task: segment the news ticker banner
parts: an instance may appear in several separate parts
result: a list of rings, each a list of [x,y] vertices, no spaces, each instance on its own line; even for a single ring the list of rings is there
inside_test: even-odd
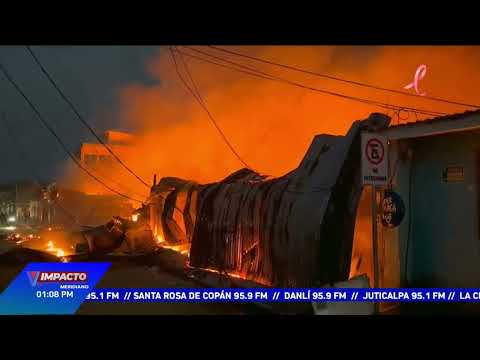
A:
[[[218,302],[237,302],[241,303],[250,302],[480,302],[480,289],[401,289],[397,288],[385,289],[357,288],[307,288],[303,289],[267,288],[244,289],[236,288],[223,288],[219,289],[205,288],[166,288],[150,289],[128,288],[115,288],[103,289],[94,289],[86,296],[86,301],[93,302],[190,302],[195,303]]]
[[[94,288],[111,265],[108,263],[29,263],[0,296],[0,314],[74,314],[83,302],[157,302],[161,303],[176,302],[200,303],[217,302],[235,302],[239,303],[256,302],[321,302],[325,303],[338,302],[480,302],[480,288],[400,288],[382,289],[360,288],[256,288],[252,289],[226,288]]]

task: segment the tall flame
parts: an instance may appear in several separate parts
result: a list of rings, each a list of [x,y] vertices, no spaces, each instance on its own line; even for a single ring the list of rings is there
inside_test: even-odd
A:
[[[395,112],[337,97],[248,76],[193,59],[185,58],[198,88],[216,122],[236,150],[249,165],[262,173],[277,176],[284,174],[297,166],[314,136],[321,133],[344,134],[354,120],[365,118],[373,111],[386,112],[393,117],[394,124],[398,120]],[[176,176],[203,182],[217,181],[243,166],[228,148],[204,111],[180,83],[167,48],[161,48],[158,55],[146,64],[146,70],[157,83],[150,85],[130,84],[118,90],[118,105],[111,114],[119,120],[118,127],[134,130],[139,139],[132,150],[122,155],[122,160],[144,179],[150,180],[155,173],[159,176]],[[235,51],[339,77],[400,90],[411,81],[419,64],[427,64],[429,71],[420,85],[429,95],[473,103],[477,101],[476,94],[480,84],[480,74],[477,70],[480,57],[480,47],[396,46],[381,47],[283,46],[229,47]],[[231,59],[309,86],[348,95],[376,100],[381,102],[451,113],[465,111],[465,107],[440,103],[376,90],[291,71],[235,57]],[[122,192],[127,188],[140,194],[148,192],[140,183],[120,166],[114,166],[98,175]],[[72,182],[83,185],[95,183],[77,169],[70,173]],[[230,57],[209,48],[196,47],[219,56]],[[422,115],[409,114],[409,121],[426,118]],[[407,115],[404,111],[400,116],[403,120]]]
[[[426,119],[425,115],[400,113],[280,83],[272,82],[186,58],[192,76],[210,112],[234,148],[250,166],[261,173],[276,176],[285,174],[298,165],[315,135],[325,133],[336,135],[345,133],[353,121],[366,118],[371,112],[385,112],[392,117],[392,123],[421,120]],[[122,156],[122,160],[142,178],[149,180],[157,173],[157,178],[172,176],[204,182],[217,181],[243,166],[229,149],[203,109],[198,105],[191,94],[182,86],[167,48],[161,48],[157,55],[144,66],[154,83],[148,85],[133,83],[117,89],[117,104],[109,115],[118,120],[117,127],[133,130],[138,137],[137,142]],[[474,104],[478,102],[480,46],[294,46],[253,46],[249,47],[229,47],[235,51],[337,77],[399,90],[412,81],[417,67],[421,64],[428,65],[428,72],[421,82],[421,89],[431,96]],[[449,113],[464,112],[466,107],[431,101],[422,97],[411,97],[295,72],[224,54],[205,47],[197,48],[312,87],[385,103]],[[147,189],[122,167],[116,165],[103,170],[99,176],[116,189],[123,192],[131,188],[135,193],[146,194]],[[371,264],[359,253],[369,253],[368,222],[362,221],[356,229],[360,250],[354,256],[360,272],[371,268]],[[70,164],[63,180],[85,190],[94,187],[96,182]],[[163,235],[155,233],[158,243],[165,244]]]

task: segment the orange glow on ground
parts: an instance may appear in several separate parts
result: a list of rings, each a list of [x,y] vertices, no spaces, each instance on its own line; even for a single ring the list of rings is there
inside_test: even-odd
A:
[[[54,246],[54,245],[53,241],[48,241],[45,249],[47,252],[51,253],[60,258],[65,256],[66,255],[64,250],[60,248]]]

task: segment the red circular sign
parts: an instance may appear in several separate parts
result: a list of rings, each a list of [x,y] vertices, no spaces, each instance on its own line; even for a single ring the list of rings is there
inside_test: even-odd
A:
[[[375,138],[371,138],[367,143],[365,149],[365,153],[368,161],[373,164],[376,165],[380,164],[383,160],[385,151],[384,152],[384,147],[382,142]]]

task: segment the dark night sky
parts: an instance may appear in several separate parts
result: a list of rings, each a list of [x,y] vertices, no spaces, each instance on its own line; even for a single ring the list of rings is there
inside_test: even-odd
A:
[[[123,129],[117,117],[119,108],[118,91],[128,85],[155,85],[163,79],[168,84],[168,78],[163,74],[148,74],[146,64],[163,51],[160,46],[36,46],[32,48],[40,60],[88,122],[100,133],[110,128]],[[342,74],[346,77],[399,89],[410,80],[417,65],[423,63],[428,64],[429,72],[423,84],[429,83],[429,92],[435,96],[473,103],[478,102],[476,89],[480,79],[477,69],[480,58],[480,47],[467,47],[459,49],[436,47],[425,49],[406,49],[402,47],[384,52],[382,46],[334,46],[327,61],[319,61],[318,70],[325,73]],[[44,180],[53,180],[65,164],[67,157],[50,133],[46,130],[24,100],[0,73],[0,116],[4,116],[13,129],[15,137],[8,136],[3,121],[0,121],[0,153],[2,157],[0,176],[0,183],[23,179],[32,179],[32,174],[36,173]],[[81,142],[93,140],[91,135],[78,120],[41,71],[24,46],[0,46],[0,61],[45,117],[69,146],[72,151],[77,151]],[[396,101],[401,105],[407,100],[394,98],[387,94],[380,94],[380,101]],[[303,64],[303,60],[285,53],[286,62]],[[28,156],[29,162],[23,160],[18,149],[17,139]],[[255,99],[246,99],[242,107],[256,106]],[[325,109],[332,99],[319,97]],[[370,96],[362,93],[362,89],[357,88],[352,94]],[[308,51],[307,59],[312,59],[312,53]],[[217,77],[217,68],[210,73]],[[447,112],[461,111],[458,107]],[[194,101],[186,93],[189,103]],[[178,81],[171,86],[181,86]]]
[[[100,133],[109,128],[123,129],[114,115],[117,108],[117,91],[125,85],[134,83],[146,85],[152,85],[157,81],[146,73],[146,62],[163,50],[158,46],[34,46],[33,50],[44,66],[87,121]],[[51,134],[44,127],[25,101],[1,73],[0,76],[0,90],[1,96],[0,113],[10,125],[15,136],[12,140],[8,134],[3,121],[0,122],[0,151],[3,160],[0,175],[0,183],[28,179],[37,176],[43,181],[53,180],[60,171],[61,167],[68,158]],[[82,141],[94,141],[92,136],[78,120],[41,71],[25,47],[21,46],[0,46],[0,61],[6,68],[9,73],[60,136],[69,146],[72,151],[77,151]],[[361,54],[366,62],[377,53],[378,49],[365,47],[364,48],[340,47],[334,53],[335,62],[344,62],[352,58],[352,51],[357,59]],[[19,141],[26,155],[22,156],[18,148]],[[23,159],[28,157],[28,162]]]
[[[112,128],[122,127],[115,120],[116,90],[129,83],[151,84],[154,80],[145,73],[145,62],[160,51],[158,46],[37,46],[32,48],[40,60],[87,121],[99,132]],[[11,139],[7,132],[4,123],[0,121],[0,152],[2,156],[2,169],[0,173],[0,183],[32,178],[31,166],[42,180],[53,179],[61,164],[68,158],[53,137],[43,126],[21,96],[1,74],[0,79],[0,90],[1,96],[0,115],[5,117],[17,139]],[[27,50],[21,46],[0,46],[0,60],[10,74],[72,150],[76,151],[82,141],[91,140],[92,136],[75,117],[71,111],[42,73]],[[30,163],[26,163],[20,155],[15,142],[19,141],[27,154]]]
[[[118,119],[119,100],[118,91],[128,85],[157,85],[158,78],[168,81],[163,74],[148,74],[146,64],[163,51],[160,46],[36,46],[32,48],[40,60],[87,121],[101,134],[107,129],[132,130],[122,126]],[[0,120],[0,152],[2,156],[0,179],[0,184],[18,180],[31,179],[38,175],[42,181],[52,181],[63,169],[68,157],[53,137],[38,119],[28,105],[7,80],[0,73],[0,113],[13,128],[14,138],[8,135],[4,123]],[[78,120],[41,71],[25,47],[21,46],[0,46],[0,61],[23,90],[74,153],[78,150],[81,142],[94,140],[90,133]],[[382,46],[338,46],[331,49],[329,61],[319,63],[323,72],[328,73],[341,74],[346,71],[347,77],[355,73],[357,78],[370,81],[370,76],[375,74],[378,68],[368,68],[378,57],[382,61]],[[398,84],[390,84],[391,88],[410,80],[410,73],[422,58],[412,60],[402,67],[404,76],[399,75]],[[17,140],[28,157],[28,162],[22,158]],[[468,53],[476,57],[480,55],[480,50],[476,48]],[[388,63],[386,75],[392,74],[401,68],[390,69]],[[246,100],[245,105],[254,106]],[[177,82],[172,86],[181,86]],[[298,59],[291,62],[302,62]],[[185,94],[191,102],[189,94]],[[435,73],[435,66],[431,72]]]

